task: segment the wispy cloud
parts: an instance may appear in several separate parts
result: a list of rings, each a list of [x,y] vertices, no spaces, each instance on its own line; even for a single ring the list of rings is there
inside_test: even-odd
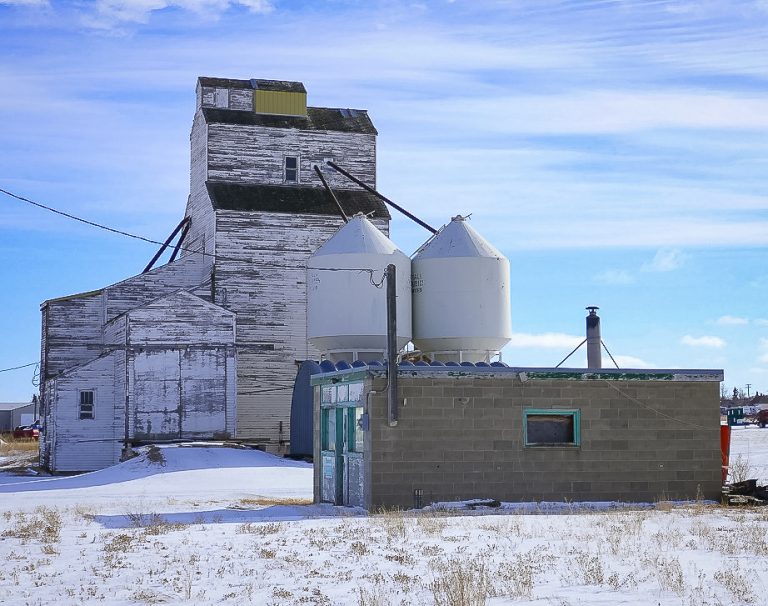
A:
[[[690,335],[686,335],[682,337],[680,342],[684,345],[695,347],[715,348],[719,349],[725,347],[726,343],[723,339],[715,336],[708,336],[694,337]]]
[[[750,323],[748,318],[726,315],[725,315],[718,318],[715,322],[717,325],[724,326],[734,326],[747,325]],[[759,319],[756,323],[760,323]]]
[[[506,347],[519,348],[571,349],[577,346],[583,341],[584,337],[576,336],[563,333],[550,332],[537,334],[527,333],[513,333],[512,338]]]
[[[200,16],[215,19],[228,10],[236,6],[244,7],[254,13],[270,13],[274,8],[270,0],[98,0],[83,12],[83,22],[90,27],[99,28],[108,28],[124,23],[146,23],[153,12],[171,8],[179,9],[195,13]]]
[[[758,356],[758,361],[764,364],[768,364],[768,338],[760,338],[758,345],[758,347],[764,352]]]
[[[768,326],[768,319],[760,318],[755,320],[754,319],[754,324],[760,326]]]
[[[667,272],[676,270],[683,266],[688,256],[678,249],[659,249],[652,260],[642,265],[641,270],[648,272]]]
[[[0,5],[20,6],[29,7],[40,7],[49,5],[49,0],[0,0]]]
[[[595,282],[611,285],[624,285],[633,284],[635,281],[635,277],[630,272],[623,270],[610,269],[601,272],[594,277]]]
[[[620,368],[654,368],[658,366],[652,362],[649,362],[637,357],[626,355],[614,355],[614,359],[615,359]],[[603,359],[604,367],[609,360]]]

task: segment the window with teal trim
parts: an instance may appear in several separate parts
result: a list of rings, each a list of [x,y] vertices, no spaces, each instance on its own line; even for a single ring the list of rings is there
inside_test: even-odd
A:
[[[525,446],[580,446],[580,410],[545,409],[525,409],[524,414]]]

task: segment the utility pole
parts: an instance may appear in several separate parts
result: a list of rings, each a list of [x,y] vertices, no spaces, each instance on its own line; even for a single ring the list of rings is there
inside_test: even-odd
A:
[[[749,384],[746,384],[747,392],[747,396],[750,397],[750,390],[751,384],[747,383]]]
[[[397,343],[396,339],[397,331],[396,308],[396,267],[393,263],[386,266],[385,276],[386,286],[387,339],[388,381],[387,387],[388,417],[388,425],[397,426],[398,418],[397,351]]]

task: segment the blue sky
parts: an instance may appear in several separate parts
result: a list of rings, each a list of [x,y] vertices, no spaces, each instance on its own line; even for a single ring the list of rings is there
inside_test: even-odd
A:
[[[727,386],[768,392],[768,1],[668,0],[471,0],[454,2],[223,0],[98,0],[91,2],[0,0],[0,70],[5,92],[0,98],[0,187],[91,219],[162,240],[181,218],[188,192],[189,140],[197,75],[298,80],[306,83],[310,105],[367,108],[378,130],[378,189],[430,223],[440,226],[454,214],[472,213],[473,226],[507,254],[512,266],[513,341],[504,351],[505,360],[516,365],[555,365],[583,338],[585,305],[600,305],[605,343],[623,367],[724,368]],[[97,288],[140,272],[156,249],[150,245],[99,232],[0,196],[0,369],[39,358],[39,304],[45,299]],[[26,400],[33,392],[31,369],[0,373],[0,400]],[[409,255],[428,235],[418,226],[396,216],[392,238]]]

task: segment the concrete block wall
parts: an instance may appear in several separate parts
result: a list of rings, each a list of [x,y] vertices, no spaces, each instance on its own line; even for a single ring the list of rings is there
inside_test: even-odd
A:
[[[386,420],[386,397],[378,394],[370,398],[370,431],[366,441],[367,507],[413,507],[413,489],[423,489],[423,503],[488,497],[506,501],[585,501],[614,500],[634,502],[703,497],[720,500],[721,462],[719,439],[719,381],[660,381],[652,380],[550,379],[521,381],[517,375],[487,377],[469,376],[426,378],[400,377],[400,417],[397,427],[389,427]],[[581,444],[577,447],[524,446],[523,413],[525,408],[581,410]]]

